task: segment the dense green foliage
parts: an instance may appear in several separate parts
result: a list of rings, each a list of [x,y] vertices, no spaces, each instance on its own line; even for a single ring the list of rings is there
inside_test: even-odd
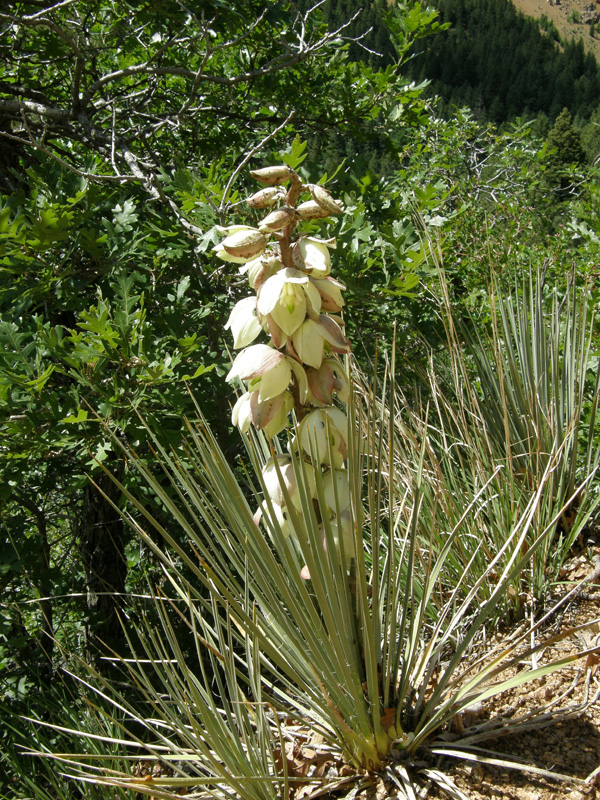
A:
[[[316,9],[299,15],[286,4],[199,4],[195,11],[180,4],[138,4],[77,2],[45,7],[25,2],[11,4],[0,13],[2,60],[0,91],[3,197],[0,213],[0,380],[3,594],[2,658],[5,699],[16,698],[37,682],[38,669],[50,675],[59,654],[53,643],[91,653],[98,640],[122,647],[119,595],[137,588],[151,562],[124,528],[112,504],[121,500],[98,470],[100,462],[129,481],[102,424],[108,421],[147,458],[147,434],[137,414],[160,425],[162,443],[178,445],[184,417],[198,401],[226,450],[233,454],[223,377],[228,358],[221,333],[231,299],[241,292],[236,274],[218,265],[209,250],[219,236],[215,228],[245,193],[244,180],[233,181],[231,172],[273,135],[272,147],[301,135],[314,138],[331,129],[357,142],[374,137],[389,140],[386,120],[400,113],[419,118],[418,92],[408,90],[398,67],[414,39],[436,26],[432,15],[416,13],[396,37],[398,64],[381,73],[347,58],[347,48],[361,38],[361,20],[329,30]]]

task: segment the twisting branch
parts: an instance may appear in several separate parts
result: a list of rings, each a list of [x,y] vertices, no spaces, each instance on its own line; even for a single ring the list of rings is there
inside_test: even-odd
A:
[[[230,206],[226,201],[230,190],[233,183],[241,171],[250,160],[257,153],[282,130],[288,125],[293,118],[296,112],[292,111],[283,123],[282,123],[265,137],[261,142],[249,151],[232,173],[224,190],[221,202],[217,210],[222,220]]]

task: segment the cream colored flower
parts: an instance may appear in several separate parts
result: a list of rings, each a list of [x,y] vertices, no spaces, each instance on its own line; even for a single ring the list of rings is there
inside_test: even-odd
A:
[[[301,364],[273,348],[263,344],[257,344],[246,348],[238,354],[226,378],[229,383],[236,378],[249,382],[249,391],[258,390],[259,401],[265,401],[278,395],[287,390],[294,376],[297,380],[301,402],[305,401],[308,391],[308,385],[305,371]]]
[[[294,333],[291,338],[292,346],[299,359],[310,367],[320,368],[323,358],[326,341],[333,352],[350,352],[350,344],[335,321],[325,315],[320,315],[318,321],[311,319],[306,319]]]
[[[343,368],[336,358],[331,357],[324,359],[318,370],[310,366],[306,371],[309,387],[311,403],[329,406],[333,404],[333,394],[336,393],[339,400],[345,404],[348,400],[348,382]]]
[[[314,316],[318,315],[321,307],[321,296],[306,274],[295,268],[284,268],[269,278],[259,289],[257,307],[260,315],[265,317],[270,316],[284,333],[289,336],[301,325],[307,314]]]
[[[302,500],[296,474],[291,456],[284,454],[279,454],[269,460],[262,471],[265,487],[273,502],[281,506],[286,506],[282,485],[285,487],[291,502],[298,510],[302,510]],[[314,468],[305,461],[302,465],[298,464],[298,468],[303,470],[303,479],[306,483],[306,488],[312,498],[316,495],[316,488]]]
[[[331,519],[329,523],[334,544],[341,557],[342,551],[346,565],[356,555],[354,528],[351,511],[347,509]],[[326,550],[327,538],[323,527],[322,532],[324,549]]]
[[[282,262],[271,251],[267,251],[251,261],[246,261],[244,265],[239,268],[240,274],[247,274],[249,286],[256,291],[257,291],[266,280],[280,270],[283,266]]]
[[[267,436],[272,438],[282,431],[286,426],[288,421],[288,415],[295,404],[291,392],[285,391],[278,395],[265,401],[261,401],[257,391],[244,393],[237,401],[232,411],[232,424],[236,425],[241,433],[247,433],[251,423],[259,430],[264,430]]]
[[[234,339],[234,348],[237,349],[245,347],[253,342],[256,337],[262,332],[262,328],[256,314],[256,297],[252,296],[239,301],[232,310],[228,320],[225,325],[225,329],[231,329]]]
[[[350,506],[350,485],[348,473],[345,469],[332,469],[323,477],[323,486],[324,498],[328,508],[335,514],[336,509],[336,495],[338,503],[337,508],[342,511]]]
[[[330,274],[331,268],[331,259],[329,250],[336,247],[336,239],[323,240],[312,237],[303,237],[296,242],[293,249],[292,254],[294,262],[298,267],[311,271],[312,277],[319,278],[323,278]]]
[[[313,283],[319,292],[321,299],[321,309],[325,312],[335,313],[340,312],[345,303],[341,292],[346,289],[345,285],[330,276],[329,277],[320,279],[314,279]]]
[[[241,433],[245,434],[249,430],[252,419],[251,416],[250,393],[246,392],[239,397],[232,410],[231,421],[232,419],[232,424],[238,427]]]
[[[337,468],[341,468],[347,455],[347,417],[341,410],[334,407],[328,407],[321,409],[316,409],[304,417],[299,426],[298,435],[299,444],[303,451],[312,459],[322,464]]]

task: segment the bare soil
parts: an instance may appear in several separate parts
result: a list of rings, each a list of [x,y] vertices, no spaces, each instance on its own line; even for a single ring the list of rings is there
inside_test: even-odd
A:
[[[501,715],[508,720],[534,721],[534,716],[546,709],[551,720],[538,727],[518,733],[513,732],[479,746],[487,748],[486,756],[495,760],[522,761],[530,768],[551,772],[556,778],[503,767],[464,762],[447,763],[440,766],[468,800],[489,800],[493,798],[508,798],[512,800],[554,800],[559,798],[600,800],[600,659],[596,653],[582,659],[575,665],[501,695],[486,704],[485,717]],[[600,624],[596,623],[582,630],[572,630],[600,618],[600,586],[598,582],[600,548],[596,546],[572,558],[563,571],[566,583],[559,589],[563,593],[573,586],[572,581],[594,576],[572,601],[561,608],[548,622],[545,633],[550,636],[569,632],[565,638],[540,657],[540,665],[550,656],[553,661],[600,645]],[[432,786],[426,798],[449,798],[441,789]],[[552,600],[559,599],[558,592]]]
[[[531,17],[539,19],[544,15],[553,21],[557,28],[562,40],[573,39],[577,40],[581,38],[587,51],[592,52],[596,59],[600,62],[600,22],[595,25],[597,32],[593,38],[590,34],[590,25],[586,21],[574,22],[572,16],[574,12],[584,19],[588,16],[596,13],[600,16],[600,3],[591,0],[552,0],[552,4],[548,0],[513,0],[514,4],[518,10]]]

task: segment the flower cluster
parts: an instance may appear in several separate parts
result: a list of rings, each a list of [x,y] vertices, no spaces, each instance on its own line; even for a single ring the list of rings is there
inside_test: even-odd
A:
[[[348,383],[339,355],[350,353],[350,344],[344,333],[340,313],[344,305],[343,285],[331,276],[331,252],[336,246],[335,240],[293,233],[302,221],[329,217],[342,212],[342,206],[320,185],[304,184],[296,172],[285,165],[256,170],[250,175],[267,186],[247,199],[250,207],[267,212],[256,227],[241,225],[224,228],[225,238],[214,249],[220,259],[239,264],[254,294],[237,302],[225,327],[233,333],[234,348],[239,350],[226,380],[240,379],[247,387],[233,408],[232,421],[245,434],[252,424],[272,439],[286,427],[293,410],[298,427],[293,445],[301,458],[305,487],[316,498],[314,469],[320,468],[326,508],[319,511],[323,521],[328,514],[334,540],[350,558],[354,539],[351,528],[349,480],[345,465],[347,445],[347,417],[333,401],[347,402]],[[264,483],[277,521],[286,536],[292,531],[286,504],[302,509],[292,456],[281,455],[271,459],[263,471]],[[253,343],[262,334],[268,336],[268,343]],[[265,503],[256,515],[258,520],[266,509]]]

